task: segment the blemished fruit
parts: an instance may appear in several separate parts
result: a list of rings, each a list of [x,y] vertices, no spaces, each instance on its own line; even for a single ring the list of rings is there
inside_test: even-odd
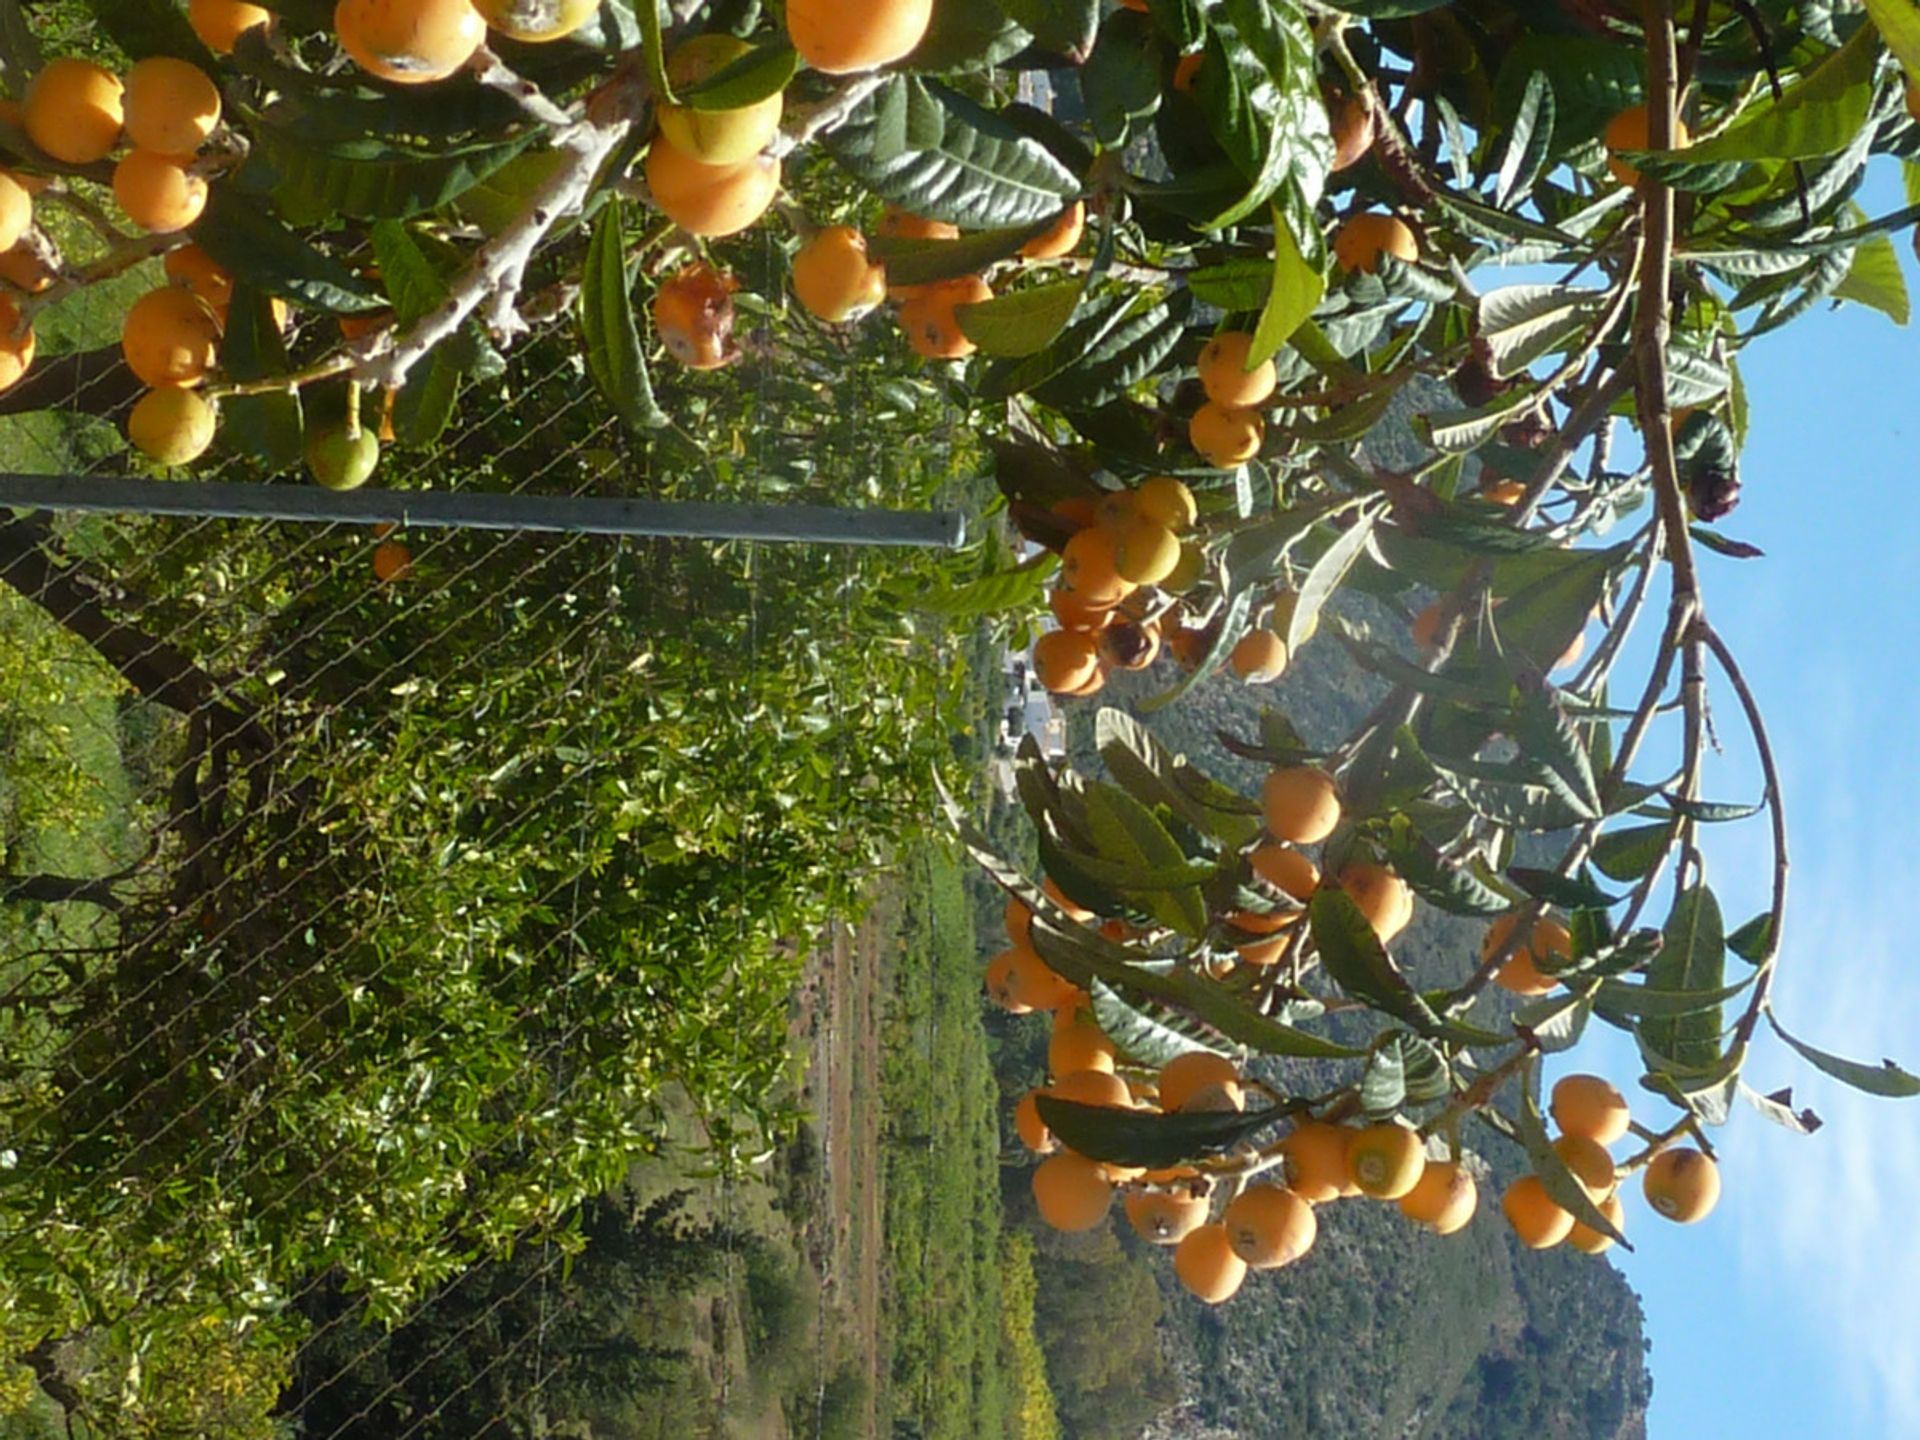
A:
[[[1573,1229],[1573,1216],[1553,1201],[1536,1175],[1524,1175],[1509,1185],[1502,1198],[1502,1211],[1521,1242],[1531,1249],[1547,1249],[1564,1241]]]
[[[1614,1162],[1604,1146],[1588,1137],[1577,1135],[1563,1135],[1553,1142],[1553,1151],[1572,1173],[1591,1199],[1597,1202],[1613,1193],[1616,1183]]]
[[[783,94],[776,92],[753,104],[727,110],[702,110],[684,105],[661,105],[658,110],[659,131],[682,153],[703,163],[714,166],[739,164],[766,148],[777,133],[783,110]],[[676,47],[666,64],[667,79],[677,91],[694,86],[750,52],[753,47],[731,34],[717,32],[696,36]]]
[[[1128,620],[1120,620],[1098,628],[1096,635],[1096,646],[1103,662],[1107,667],[1133,671],[1147,669],[1158,656],[1161,646],[1158,624],[1144,626]]]
[[[152,56],[134,63],[125,78],[123,104],[125,133],[132,146],[170,156],[191,155],[210,138],[221,117],[221,99],[217,87],[204,71],[189,62],[167,56]]]
[[[1306,901],[1319,885],[1320,875],[1318,867],[1310,858],[1284,844],[1268,844],[1256,849],[1249,857],[1250,869],[1262,880],[1298,900]]]
[[[1640,178],[1637,168],[1615,157],[1612,152],[1623,150],[1643,150],[1649,148],[1650,118],[1647,105],[1640,104],[1619,112],[1608,123],[1602,135],[1602,142],[1608,153],[1607,168],[1618,182],[1629,187],[1636,186]],[[1674,120],[1674,149],[1686,148],[1690,140],[1690,133],[1683,120],[1676,116]]]
[[[36,346],[35,334],[30,326],[16,335],[19,313],[14,297],[0,291],[0,392],[6,391],[19,382],[33,362]]]
[[[30,83],[24,101],[23,128],[38,148],[53,158],[72,165],[89,165],[104,158],[118,142],[124,119],[124,93],[121,80],[97,64],[73,58],[61,58],[47,63]]]
[[[597,12],[600,0],[471,0],[476,9],[492,29],[513,39],[529,43],[547,43],[565,38],[586,24]]]
[[[1278,839],[1295,844],[1316,844],[1325,839],[1340,822],[1341,809],[1337,786],[1331,774],[1311,766],[1293,766],[1275,770],[1266,777],[1262,792],[1263,812],[1268,831]]]
[[[205,209],[210,189],[205,178],[188,170],[188,162],[177,156],[137,148],[118,161],[113,174],[113,190],[120,207],[132,223],[150,233],[175,233],[192,225]]]
[[[1015,1106],[1013,1126],[1022,1144],[1031,1152],[1044,1155],[1059,1149],[1059,1143],[1039,1115],[1036,1098],[1044,1091],[1035,1089],[1026,1093]]]
[[[1052,1228],[1069,1233],[1091,1230],[1105,1220],[1114,1190],[1098,1163],[1071,1152],[1061,1152],[1043,1160],[1032,1174],[1032,1190],[1041,1218]]]
[[[1116,570],[1121,578],[1134,585],[1154,585],[1172,573],[1180,558],[1180,542],[1171,529],[1150,518],[1137,514],[1121,534],[1116,549]]]
[[[1081,631],[1057,630],[1044,634],[1036,641],[1033,654],[1034,674],[1045,689],[1056,694],[1073,693],[1099,674],[1099,656],[1096,643],[1091,635]]]
[[[129,367],[142,383],[151,387],[197,385],[214,365],[221,329],[215,310],[191,291],[168,285],[149,292],[133,304],[123,322],[122,349]]]
[[[1549,1106],[1552,1117],[1562,1131],[1570,1135],[1582,1135],[1604,1146],[1614,1144],[1628,1132],[1631,1119],[1628,1103],[1619,1090],[1603,1077],[1590,1074],[1570,1074],[1557,1081],[1551,1091]]]
[[[1615,1243],[1612,1237],[1577,1220],[1567,1236],[1567,1244],[1589,1255],[1598,1255],[1608,1249]],[[1618,1230],[1624,1230],[1625,1207],[1616,1193],[1597,1202],[1601,1214]]]
[[[410,577],[412,565],[411,551],[404,543],[394,540],[386,540],[376,545],[372,558],[372,565],[376,580],[381,584],[395,583]]]
[[[187,464],[202,455],[214,439],[217,418],[214,406],[193,390],[172,385],[151,389],[133,406],[127,421],[129,439],[136,449],[157,463],[170,466]]]
[[[1093,522],[1116,537],[1136,517],[1137,493],[1131,490],[1104,491],[1095,503]]]
[[[1191,490],[1177,478],[1166,476],[1154,476],[1143,482],[1133,493],[1133,512],[1136,517],[1152,520],[1177,534],[1191,528],[1198,519],[1197,505]]]
[[[1265,438],[1265,421],[1261,414],[1253,408],[1226,407],[1210,400],[1196,410],[1189,423],[1189,441],[1195,451],[1216,468],[1230,468],[1251,459],[1259,453]]]
[[[1071,537],[1063,549],[1061,561],[1061,581],[1064,587],[1092,606],[1111,606],[1121,601],[1135,586],[1119,573],[1118,543],[1115,535],[1105,527],[1096,525],[1082,530]]]
[[[1397,1201],[1402,1214],[1438,1235],[1450,1235],[1463,1228],[1471,1219],[1477,1207],[1478,1197],[1477,1185],[1472,1175],[1456,1161],[1438,1161],[1428,1163],[1413,1188]]]
[[[1334,151],[1331,169],[1335,172],[1348,168],[1362,159],[1371,148],[1375,137],[1375,118],[1371,108],[1358,95],[1343,95],[1328,107],[1334,142]]]
[[[1225,1057],[1205,1051],[1192,1051],[1173,1057],[1162,1066],[1157,1077],[1161,1108],[1170,1113],[1183,1109],[1187,1102],[1209,1086],[1232,1084],[1237,1086],[1240,1078],[1238,1067]]]
[[[1665,1218],[1681,1224],[1695,1223],[1710,1213],[1717,1203],[1722,1188],[1717,1166],[1711,1158],[1697,1149],[1683,1147],[1662,1151],[1648,1164],[1643,1177],[1643,1193],[1653,1209]]]
[[[1392,1122],[1382,1122],[1365,1127],[1353,1133],[1348,1142],[1347,1158],[1353,1184],[1363,1193],[1377,1199],[1396,1200],[1410,1191],[1417,1183],[1425,1167],[1425,1152],[1419,1135],[1407,1126]]]
[[[736,164],[710,166],[676,147],[665,135],[657,135],[650,145],[645,164],[645,176],[652,199],[667,217],[687,233],[704,238],[720,238],[738,233],[754,224],[772,204],[781,184],[781,164],[758,153]]]
[[[178,285],[184,285],[218,312],[224,311],[231,302],[233,283],[231,274],[197,244],[187,244],[168,251],[163,262],[164,272],[168,279]]]
[[[1150,1244],[1165,1246],[1176,1245],[1206,1221],[1209,1213],[1209,1202],[1188,1192],[1162,1192],[1132,1191],[1123,1198],[1123,1208],[1131,1227],[1140,1238]]]
[[[1348,1143],[1353,1132],[1345,1127],[1312,1120],[1301,1120],[1282,1142],[1289,1188],[1304,1199],[1316,1204],[1331,1201],[1349,1193],[1352,1182],[1347,1160]]]
[[[32,246],[22,243],[0,252],[0,279],[29,295],[41,293],[52,286],[57,276],[40,253]]]
[[[1075,201],[1072,206],[1062,212],[1049,228],[1025,242],[1020,248],[1019,255],[1030,260],[1043,260],[1059,258],[1071,254],[1078,244],[1084,231],[1085,211],[1084,201]]]
[[[1255,1185],[1244,1191],[1227,1206],[1221,1218],[1233,1252],[1252,1269],[1274,1269],[1293,1263],[1308,1253],[1317,1238],[1317,1220],[1310,1204],[1292,1191],[1276,1185]]]
[[[785,13],[789,37],[803,60],[812,68],[827,74],[845,74],[877,68],[905,58],[924,38],[932,19],[934,0],[789,0]]]
[[[1237,1292],[1244,1280],[1248,1267],[1234,1250],[1226,1227],[1218,1222],[1198,1226],[1180,1241],[1174,1256],[1175,1274],[1182,1285],[1197,1298],[1209,1304],[1223,1303]]]
[[[1192,90],[1197,81],[1198,74],[1204,59],[1204,52],[1195,52],[1181,55],[1176,63],[1172,75],[1172,88],[1177,92],[1186,93]]]
[[[267,24],[273,19],[272,14],[261,7],[238,0],[189,0],[188,13],[189,23],[198,36],[214,53],[222,56],[231,54],[240,36],[250,29]]]
[[[486,23],[469,0],[338,0],[334,13],[334,27],[343,48],[360,67],[378,78],[405,84],[431,83],[460,71],[486,39]]]
[[[1276,366],[1270,357],[1249,370],[1247,366],[1254,337],[1247,332],[1229,331],[1216,335],[1202,350],[1197,366],[1198,374],[1209,400],[1225,408],[1255,406],[1267,401],[1277,386]]]
[[[345,491],[359,488],[371,477],[379,458],[379,444],[373,430],[363,427],[350,435],[344,422],[308,429],[304,449],[304,457],[309,471],[317,483],[330,490]]]
[[[1336,260],[1343,269],[1372,274],[1379,270],[1383,257],[1390,255],[1403,263],[1412,264],[1418,260],[1420,252],[1417,240],[1410,228],[1395,216],[1377,212],[1360,212],[1349,216],[1340,223],[1333,235],[1332,246]]]
[[[1249,684],[1266,684],[1277,680],[1287,668],[1289,655],[1283,638],[1272,630],[1256,629],[1249,631],[1237,641],[1230,655],[1229,664],[1235,675]]]
[[[1337,878],[1341,887],[1351,897],[1383,944],[1390,942],[1410,923],[1413,913],[1413,900],[1411,888],[1389,868],[1369,861],[1355,860],[1342,867]]]
[[[987,969],[986,982],[989,995],[999,1007],[1017,1015],[1052,1008],[1063,1000],[1071,987],[1048,967],[1036,952],[1025,946],[1016,944],[993,958]]]
[[[1081,1104],[1121,1109],[1134,1108],[1131,1092],[1125,1081],[1107,1070],[1091,1069],[1071,1072],[1058,1076],[1045,1092],[1057,1098]]]
[[[1097,1025],[1083,1020],[1070,1020],[1067,1024],[1056,1028],[1050,1038],[1047,1052],[1049,1071],[1058,1077],[1089,1070],[1113,1071],[1115,1067],[1115,1048],[1113,1043]]]
[[[687,368],[703,371],[722,367],[739,358],[740,351],[731,343],[736,314],[731,296],[738,286],[731,275],[725,275],[702,263],[681,269],[660,285],[650,308],[655,328],[670,354]]]
[[[791,282],[796,299],[818,319],[835,324],[854,320],[876,308],[886,298],[886,274],[884,266],[870,259],[863,235],[851,226],[832,226],[822,229],[796,251],[791,264]]]
[[[918,289],[902,304],[899,320],[916,354],[929,359],[957,359],[972,354],[977,347],[962,330],[957,313],[958,306],[985,302],[993,297],[986,281],[977,274],[934,282]]]

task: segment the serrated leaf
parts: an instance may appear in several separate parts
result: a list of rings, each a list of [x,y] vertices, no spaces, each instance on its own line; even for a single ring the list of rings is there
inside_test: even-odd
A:
[[[1195,269],[1186,276],[1186,283],[1198,300],[1228,312],[1250,312],[1261,309],[1266,303],[1274,283],[1274,262],[1264,259],[1240,259]]]
[[[1032,391],[1036,398],[1063,410],[1092,410],[1121,399],[1135,385],[1157,372],[1184,338],[1193,297],[1183,289],[1129,317],[1106,332],[1075,361]]]
[[[614,196],[609,198],[595,222],[584,267],[579,306],[587,369],[601,393],[624,422],[635,430],[654,429],[670,421],[655,399],[639,335],[626,266],[626,242],[621,198]]]
[[[1161,75],[1161,40],[1153,21],[1145,14],[1121,6],[1107,15],[1079,79],[1093,136],[1105,148],[1120,150],[1160,108],[1162,98]]]
[[[1088,1158],[1120,1165],[1158,1169],[1230,1151],[1248,1137],[1277,1122],[1284,1114],[1277,1106],[1247,1114],[1238,1111],[1165,1113],[1083,1104],[1062,1099],[1042,1092],[1035,1099],[1040,1118],[1065,1147]]]
[[[1907,78],[1913,84],[1920,85],[1920,12],[1910,0],[1863,0],[1867,14],[1889,48],[1899,60]]]
[[[1535,284],[1502,287],[1483,294],[1479,306],[1479,337],[1489,347],[1494,374],[1504,377],[1518,374],[1543,355],[1552,352],[1566,337],[1583,331],[1603,297],[1594,291],[1566,285]]]
[[[1031,33],[1040,44],[1075,59],[1087,55],[1094,42],[1100,11],[1098,0],[998,0],[1000,7],[1009,18]]]
[[[1676,902],[1664,928],[1662,948],[1647,968],[1646,984],[1654,991],[1712,996],[1724,988],[1725,955],[1724,932],[1719,906],[1710,888],[1698,884],[1684,892]],[[1642,1019],[1636,1031],[1644,1046],[1657,1054],[1656,1069],[1703,1070],[1716,1064],[1721,1058],[1720,1000],[1715,999],[1698,1009],[1673,1017],[1650,1015]]]
[[[1824,58],[1776,101],[1764,97],[1726,131],[1685,149],[1684,158],[1690,162],[1812,159],[1844,149],[1865,124],[1872,104],[1872,80],[1876,56],[1873,30],[1861,26],[1844,45]]]
[[[1278,576],[1281,560],[1316,524],[1354,503],[1350,498],[1334,497],[1310,501],[1288,509],[1246,528],[1236,531],[1226,547],[1224,559],[1228,585],[1235,592],[1268,585]]]
[[[1410,1033],[1394,1033],[1372,1051],[1360,1081],[1359,1095],[1364,1112],[1376,1119],[1387,1119],[1409,1105],[1429,1104],[1447,1097],[1451,1092],[1448,1067],[1436,1048],[1428,1041]]]
[[[1512,899],[1497,889],[1471,867],[1447,863],[1432,845],[1416,833],[1401,834],[1396,831],[1388,840],[1386,856],[1397,874],[1423,899],[1450,914],[1480,918],[1496,916],[1512,908]]]
[[[1046,148],[982,106],[938,82],[907,75],[895,76],[826,137],[826,146],[840,165],[872,192],[919,215],[973,229],[1013,226],[1051,220],[1079,191],[1078,181]],[[887,130],[897,124],[904,142],[896,150]]]
[[[1445,1028],[1444,1023],[1389,957],[1376,932],[1351,897],[1335,886],[1324,886],[1315,892],[1307,907],[1310,926],[1323,971],[1350,996],[1368,1001],[1379,1009],[1405,1021],[1424,1034],[1434,1034]]]
[[[1530,867],[1510,866],[1505,874],[1530,895],[1570,910],[1603,909],[1619,902],[1619,898],[1608,894],[1589,878],[1563,876],[1554,871]]]
[[[1769,1009],[1768,1018],[1776,1034],[1792,1048],[1820,1070],[1862,1092],[1887,1098],[1912,1098],[1920,1095],[1920,1077],[1885,1059],[1877,1066],[1849,1060],[1821,1050],[1797,1039],[1784,1029]]]
[[[1623,882],[1640,879],[1665,851],[1672,828],[1664,822],[1606,831],[1595,842],[1591,858],[1595,867],[1612,879]]]
[[[1493,204],[1503,210],[1529,193],[1551,155],[1554,120],[1554,102],[1552,88],[1546,76],[1536,72],[1528,77],[1520,105],[1510,126],[1506,150],[1496,179]]]
[[[1144,1000],[1137,1004],[1128,1002],[1112,987],[1096,977],[1089,987],[1091,1009],[1097,1023],[1121,1053],[1137,1063],[1157,1069],[1180,1054],[1200,1052],[1226,1056],[1230,1052],[1213,1031],[1186,1016]]]
[[[1513,736],[1523,754],[1540,762],[1563,783],[1565,796],[1583,818],[1598,819],[1603,812],[1589,756],[1578,729],[1560,707],[1550,687],[1543,684],[1529,692],[1514,713]]]
[[[252,128],[253,150],[234,180],[239,189],[269,195],[282,218],[296,226],[318,225],[339,214],[358,219],[408,219],[445,206],[523,152],[542,132],[532,128],[509,139],[436,147],[405,145],[384,137],[322,142],[312,140],[295,129],[260,123]]]

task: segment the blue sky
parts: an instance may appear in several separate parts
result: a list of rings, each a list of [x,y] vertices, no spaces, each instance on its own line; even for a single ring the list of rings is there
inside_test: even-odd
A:
[[[1919,334],[1855,305],[1812,314],[1749,347],[1742,362],[1753,411],[1740,508],[1719,527],[1766,549],[1765,560],[1704,559],[1708,614],[1739,655],[1769,720],[1789,807],[1793,871],[1776,1010],[1800,1038],[1857,1059],[1920,1066],[1920,690],[1912,653],[1920,628]],[[1727,1185],[1718,1211],[1695,1227],[1665,1225],[1631,1195],[1628,1224],[1639,1253],[1617,1259],[1646,1304],[1655,1383],[1652,1439],[1815,1437],[1866,1440],[1920,1435],[1920,1102],[1859,1097],[1768,1037],[1758,1045],[1747,1078],[1763,1093],[1788,1085],[1828,1123],[1815,1137],[1797,1137],[1743,1106],[1716,1139]],[[1770,876],[1767,828],[1760,818],[1708,834],[1708,873],[1732,926],[1765,907]],[[1710,763],[1706,794],[1715,799],[1756,800],[1762,789],[1735,698],[1716,681],[1714,715],[1723,752]],[[1624,1082],[1638,1071],[1625,1049],[1582,1056]],[[1870,214],[1900,206],[1897,182],[1869,187]],[[1657,631],[1658,616],[1643,622],[1634,653],[1643,657]],[[1917,294],[1909,235],[1895,237]]]

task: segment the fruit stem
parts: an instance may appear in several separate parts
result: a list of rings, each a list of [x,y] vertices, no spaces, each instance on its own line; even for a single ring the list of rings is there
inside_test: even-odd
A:
[[[360,403],[362,387],[357,380],[349,380],[347,388],[344,432],[348,442],[358,442],[361,431]]]

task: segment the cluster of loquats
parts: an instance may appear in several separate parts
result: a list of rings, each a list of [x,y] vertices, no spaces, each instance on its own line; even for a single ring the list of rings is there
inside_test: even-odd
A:
[[[1668,1137],[1655,1137],[1641,1156],[1624,1167],[1617,1165],[1609,1148],[1627,1136],[1633,1125],[1627,1101],[1609,1081],[1592,1073],[1563,1076],[1552,1089],[1549,1110],[1561,1133],[1552,1143],[1552,1151],[1573,1182],[1615,1231],[1623,1231],[1626,1213],[1618,1192],[1622,1169],[1641,1169],[1643,1193],[1656,1214],[1677,1223],[1693,1223],[1705,1217],[1719,1200],[1720,1184],[1716,1163],[1700,1149],[1667,1146]],[[1530,1173],[1513,1181],[1502,1196],[1502,1211],[1519,1239],[1530,1248],[1547,1249],[1564,1242],[1585,1253],[1598,1255],[1612,1246],[1613,1236],[1580,1220],[1554,1200],[1547,1179]]]

